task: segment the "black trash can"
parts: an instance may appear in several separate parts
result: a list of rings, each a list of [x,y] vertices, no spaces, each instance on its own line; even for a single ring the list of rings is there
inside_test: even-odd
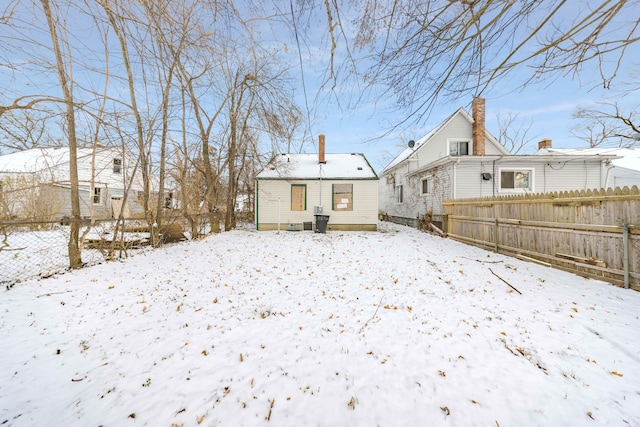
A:
[[[326,233],[327,225],[327,224],[329,220],[329,216],[327,215],[315,215],[316,223],[316,228],[315,232],[318,233]]]

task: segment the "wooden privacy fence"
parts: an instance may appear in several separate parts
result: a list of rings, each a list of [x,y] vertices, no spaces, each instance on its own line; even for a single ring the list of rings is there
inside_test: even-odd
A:
[[[472,199],[450,200],[443,203],[445,210],[443,227],[450,237],[460,241],[524,259],[552,266],[584,276],[603,280],[619,286],[629,287],[640,291],[640,192],[637,187],[552,193],[516,196],[506,196]]]

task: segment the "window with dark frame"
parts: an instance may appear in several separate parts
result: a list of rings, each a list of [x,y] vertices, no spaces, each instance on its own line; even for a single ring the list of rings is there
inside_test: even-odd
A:
[[[433,177],[429,177],[422,180],[422,194],[431,194],[433,190]]]
[[[101,188],[99,187],[94,187],[93,198],[93,203],[96,204],[101,204],[102,196]]]
[[[122,159],[120,158],[114,158],[113,161],[113,173],[121,174],[122,164]]]
[[[333,194],[333,211],[353,211],[353,184],[333,184],[332,188]]]
[[[291,184],[291,211],[306,211],[306,184]]]

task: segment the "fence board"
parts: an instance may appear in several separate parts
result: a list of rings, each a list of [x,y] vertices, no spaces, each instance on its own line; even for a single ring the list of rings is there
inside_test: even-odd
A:
[[[513,196],[501,196],[490,198],[451,200],[444,202],[446,231],[451,238],[514,256],[520,255],[546,262],[556,267],[581,275],[600,279],[620,286],[624,285],[625,269],[623,239],[624,224],[628,225],[628,261],[627,270],[629,287],[640,291],[640,190],[635,186],[631,188],[623,188]],[[556,254],[569,255],[562,258]]]

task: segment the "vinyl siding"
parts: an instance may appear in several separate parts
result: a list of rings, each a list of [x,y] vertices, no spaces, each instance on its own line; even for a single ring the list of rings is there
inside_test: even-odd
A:
[[[257,180],[257,208],[256,206],[258,229],[274,229],[280,223],[283,229],[286,224],[293,223],[314,222],[314,206],[323,206],[323,215],[329,215],[329,229],[333,226],[356,224],[377,226],[378,214],[378,180],[328,180]],[[353,184],[353,211],[332,211],[332,186],[334,184]],[[291,211],[291,188],[292,184],[306,184],[306,211]]]

